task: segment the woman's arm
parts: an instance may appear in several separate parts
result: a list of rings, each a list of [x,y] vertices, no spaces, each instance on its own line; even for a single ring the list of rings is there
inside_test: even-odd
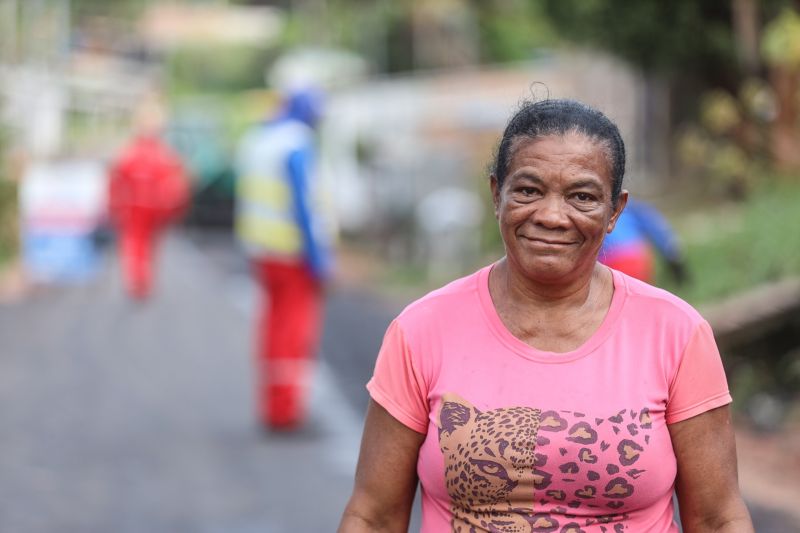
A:
[[[407,427],[398,421],[376,402],[370,399],[362,440],[353,493],[345,510],[338,533],[383,532],[406,532],[417,484],[416,466],[419,449],[426,436]]]
[[[748,511],[739,492],[737,473],[737,461],[734,435],[728,406],[723,406],[669,426],[673,447],[677,460],[677,472],[676,489],[684,533],[724,532],[750,533],[754,531]]]

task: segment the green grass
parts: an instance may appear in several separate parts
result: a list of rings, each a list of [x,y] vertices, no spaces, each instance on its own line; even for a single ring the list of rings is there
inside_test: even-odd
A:
[[[664,270],[659,270],[657,284],[675,293],[695,305],[715,301],[757,285],[800,274],[800,179],[791,180],[774,180],[755,191],[746,202],[737,206],[721,206],[685,216],[674,224],[684,243],[690,276],[689,283],[678,287]]]

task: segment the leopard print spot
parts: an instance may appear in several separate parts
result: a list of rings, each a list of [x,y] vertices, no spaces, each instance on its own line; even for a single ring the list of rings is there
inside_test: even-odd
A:
[[[559,469],[562,473],[569,474],[576,474],[579,470],[577,463],[573,462],[569,462],[561,465]]]
[[[597,432],[586,422],[580,422],[570,427],[569,434],[566,440],[583,444],[594,444],[597,440]]]
[[[639,424],[642,429],[650,429],[652,426],[652,419],[649,412],[649,408],[644,408],[641,412],[639,416]]]
[[[534,519],[530,524],[530,530],[534,533],[549,533],[557,530],[559,525],[558,521],[548,515],[540,514],[538,515],[534,515]]]
[[[542,490],[547,488],[551,484],[552,480],[552,474],[534,467],[533,474],[534,485],[537,490]]]
[[[613,416],[608,418],[608,420],[616,424],[621,424],[623,421],[623,414],[624,414],[626,410],[624,409],[620,411],[620,412]]]
[[[634,469],[636,468],[628,470],[627,469],[626,474],[630,477],[634,479],[634,480],[639,478],[645,471],[646,470],[638,469]]]
[[[597,455],[593,454],[589,448],[582,448],[579,452],[578,456],[581,462],[589,464],[595,464],[598,459]]]
[[[624,439],[619,444],[617,448],[620,463],[625,466],[629,466],[635,463],[639,458],[644,449],[643,447],[634,441],[629,439]]]
[[[620,498],[626,498],[633,494],[634,488],[624,477],[616,477],[607,483],[603,496],[607,498],[619,499]]]
[[[556,412],[554,411],[545,411],[541,416],[540,431],[561,431],[567,428],[567,421]]]

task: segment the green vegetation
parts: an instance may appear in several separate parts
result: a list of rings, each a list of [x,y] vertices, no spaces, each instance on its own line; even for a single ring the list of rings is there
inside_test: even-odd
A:
[[[516,0],[497,2],[474,1],[470,3],[476,11],[482,60],[488,63],[526,60],[531,58],[537,49],[550,47],[559,42],[559,38],[545,14],[541,3]]]
[[[69,4],[72,17],[79,20],[87,16],[111,16],[117,18],[131,18],[140,14],[147,5],[154,3],[153,0],[114,0],[112,3],[107,0],[72,0]]]
[[[796,178],[771,180],[755,189],[747,202],[740,204],[727,204],[707,212],[684,216],[676,228],[685,246],[691,281],[683,286],[677,286],[666,271],[659,271],[657,284],[695,304],[711,302],[760,284],[800,274],[800,208],[800,186]]]
[[[9,181],[4,178],[0,177],[0,267],[15,256],[17,252],[18,233],[17,220],[17,192],[16,183]]]
[[[215,45],[204,46],[185,46],[169,54],[166,59],[166,68],[169,75],[170,84],[169,92],[179,94],[190,93],[200,89],[207,92],[233,92],[264,87],[264,66],[271,57],[271,52],[267,47],[247,45]]]
[[[17,254],[18,240],[17,188],[16,183],[10,180],[6,173],[9,166],[6,160],[7,139],[6,132],[0,124],[0,268]]]

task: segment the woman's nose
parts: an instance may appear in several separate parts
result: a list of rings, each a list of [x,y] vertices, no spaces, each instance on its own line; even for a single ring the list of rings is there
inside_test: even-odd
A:
[[[565,226],[569,220],[566,214],[566,205],[562,198],[555,195],[551,196],[547,195],[537,203],[537,207],[532,214],[532,218],[534,222],[548,228],[556,228]]]

